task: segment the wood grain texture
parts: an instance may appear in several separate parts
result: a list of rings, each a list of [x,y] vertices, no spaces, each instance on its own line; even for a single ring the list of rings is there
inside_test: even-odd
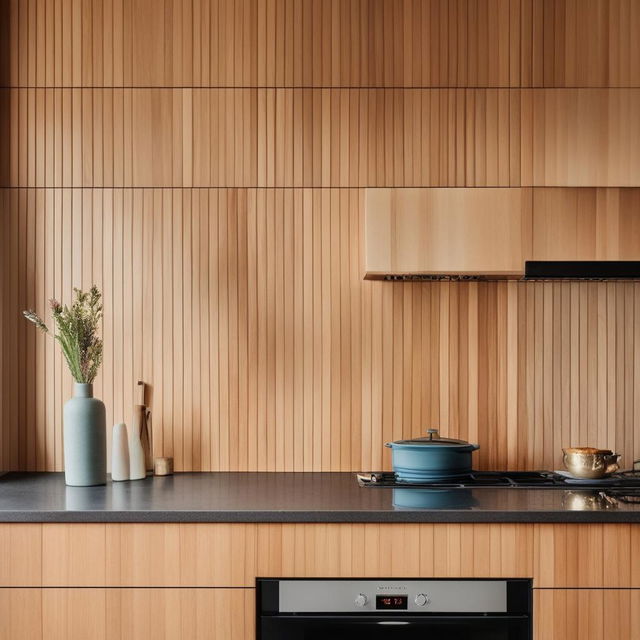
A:
[[[3,615],[0,638],[19,639],[176,637],[181,638],[228,638],[248,640],[254,635],[255,576],[324,577],[526,577],[534,579],[534,637],[559,639],[598,638],[609,632],[630,640],[638,623],[638,599],[640,595],[639,531],[634,525],[462,524],[27,524],[37,538],[58,544],[54,564],[43,554],[40,578],[16,555],[0,563],[0,611]],[[17,541],[25,534],[25,525],[1,524],[0,539]],[[34,538],[24,540],[23,549],[35,550]],[[88,550],[96,559],[85,563]],[[75,567],[73,574],[63,567]]]
[[[591,640],[613,633],[616,637],[630,640],[636,636],[640,617],[640,590],[636,589],[625,590],[615,589],[579,589],[554,589],[550,590],[535,590],[534,595],[534,637],[538,640]]]
[[[42,589],[0,588],[0,613],[3,622],[0,626],[0,640],[31,640],[31,638],[42,638]]]
[[[0,109],[8,114],[13,136],[1,186],[48,187],[257,187],[438,186],[505,186],[520,184],[519,93],[503,89],[118,89],[63,89],[0,89]]]
[[[0,108],[11,124],[10,142],[0,177],[4,187],[378,187],[595,186],[640,186],[640,89],[121,89],[0,89]]]
[[[640,189],[610,188],[462,188],[428,189],[370,188],[364,190],[364,277],[375,279],[390,274],[414,274],[477,275],[504,278],[524,275],[524,260],[640,260]]]
[[[22,309],[32,307],[45,314],[51,294],[68,302],[72,286],[99,285],[105,293],[105,359],[95,392],[106,401],[109,423],[131,419],[136,379],[150,383],[155,455],[173,455],[177,470],[350,470],[388,468],[390,460],[382,444],[439,425],[445,434],[479,442],[476,462],[479,468],[558,468],[562,445],[593,445],[620,450],[625,466],[640,456],[638,399],[634,383],[638,371],[640,292],[638,283],[529,283],[519,282],[383,283],[362,281],[363,191],[338,189],[84,190],[15,189],[2,192],[6,270],[2,311],[3,337],[2,467],[6,469],[62,470],[61,407],[71,392],[71,381],[57,349],[19,316]],[[591,193],[617,219],[638,220],[636,189]],[[573,210],[564,204],[562,191],[536,195],[540,211]]]
[[[627,463],[640,454],[635,436],[640,399],[636,395],[638,290],[636,284],[363,284],[363,186],[415,187],[580,186],[588,190],[534,191],[534,213],[559,231],[533,241],[555,252],[553,241],[578,231],[574,253],[636,255],[638,190],[593,188],[640,184],[638,48],[634,32],[639,9],[633,0],[475,0],[161,0],[6,0],[0,3],[0,162],[0,333],[0,466],[7,469],[62,470],[62,405],[70,393],[70,380],[58,352],[19,317],[30,305],[43,313],[52,294],[68,302],[73,286],[99,285],[105,293],[107,352],[96,390],[108,406],[109,421],[130,420],[137,378],[151,384],[155,454],[174,455],[177,470],[343,470],[389,467],[382,443],[432,427],[480,442],[479,467],[555,467],[562,444],[598,444],[622,449]]]
[[[19,524],[0,527],[0,587],[19,587],[29,585],[42,585],[42,526],[38,524]]]
[[[569,188],[561,189],[542,188],[533,190],[533,247],[532,256],[534,260],[639,260],[640,254],[640,191],[635,189]]]
[[[249,640],[255,637],[254,624],[254,589],[133,589],[67,588],[29,589],[0,589],[0,610],[3,614],[3,624],[0,628],[0,639],[5,640],[125,640],[144,637],[173,638],[177,640],[203,640],[208,637],[217,640]]]
[[[30,524],[43,541],[43,548],[55,541],[66,541],[55,548],[58,558],[50,559],[44,552],[35,572],[12,557],[0,566],[0,587],[196,588],[255,587],[255,576],[326,577],[532,577],[535,589],[640,588],[640,531],[636,525],[616,524],[316,524],[241,524]],[[1,524],[0,535],[6,539],[21,531],[24,525]],[[86,563],[88,550],[95,558]],[[32,542],[24,548],[34,549]]]
[[[640,26],[640,6],[633,0],[554,0],[538,3],[533,19],[541,23],[536,44],[541,53],[533,75],[533,84],[549,87],[612,87],[640,85],[640,48],[635,37]]]
[[[485,276],[508,277],[523,273],[524,261],[531,256],[532,206],[532,189],[365,189],[364,240],[364,270],[367,278],[381,277],[386,274],[462,274],[481,274]]]
[[[522,91],[520,121],[521,137],[521,181],[523,185],[548,186],[636,186],[640,167],[640,123],[636,115],[640,109],[640,89],[557,89],[539,90],[527,89]]]
[[[90,2],[75,0],[5,0],[6,34],[11,36],[12,55],[0,80],[10,86],[287,86],[448,86],[452,87],[497,86],[640,86],[640,50],[633,35],[640,26],[640,10],[635,0],[456,0],[234,0],[149,0]]]

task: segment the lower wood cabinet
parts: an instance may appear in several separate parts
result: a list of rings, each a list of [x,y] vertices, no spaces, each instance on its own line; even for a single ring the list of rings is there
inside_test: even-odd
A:
[[[254,640],[255,590],[248,588],[1,588],[0,593],[0,640],[137,640],[143,638],[158,640]],[[534,589],[534,640],[599,640],[608,636],[620,640],[631,640],[640,637],[640,589]]]
[[[253,640],[255,636],[254,626],[255,606],[253,589],[233,588],[2,588],[0,592],[0,640],[136,640],[145,638],[156,640]]]
[[[640,589],[617,589],[535,589],[534,594],[534,636],[536,640],[600,640],[604,638],[614,638],[618,640],[634,640],[640,637]]]
[[[525,577],[534,579],[535,640],[600,640],[605,637],[627,640],[640,639],[640,526],[633,524],[378,524],[374,523],[148,524],[0,524],[0,640],[253,640],[255,636],[255,576],[326,577]]]

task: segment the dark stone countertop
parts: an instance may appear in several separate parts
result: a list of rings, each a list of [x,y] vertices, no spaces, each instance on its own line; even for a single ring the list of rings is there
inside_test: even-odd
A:
[[[561,489],[458,489],[443,491],[409,489],[395,498],[415,501],[424,506],[396,507],[391,488],[359,488],[353,473],[183,473],[168,477],[150,477],[144,480],[118,483],[108,482],[107,486],[83,488],[66,487],[62,473],[12,473],[0,476],[0,522],[460,522],[628,522],[640,522],[640,504],[613,503],[607,508],[576,510],[569,508],[577,493]],[[587,497],[599,492],[586,492]]]

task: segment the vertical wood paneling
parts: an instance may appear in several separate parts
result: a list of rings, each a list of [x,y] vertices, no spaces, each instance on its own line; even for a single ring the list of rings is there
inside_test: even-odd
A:
[[[559,232],[537,240],[550,251],[549,238],[570,237],[561,250],[604,257],[614,250],[635,257],[639,190],[604,188],[639,185],[639,48],[633,35],[640,12],[630,0],[570,0],[397,0],[329,2],[322,0],[103,0],[8,0],[0,4],[0,215],[1,226],[0,329],[0,467],[62,469],[62,406],[72,387],[58,350],[27,326],[18,313],[28,305],[44,312],[51,294],[68,301],[73,286],[99,285],[105,294],[106,359],[95,390],[107,403],[110,421],[130,419],[135,380],[151,384],[155,455],[172,455],[182,470],[316,470],[388,467],[383,442],[439,425],[450,434],[481,442],[478,465],[514,468],[554,467],[563,443],[607,445],[636,456],[640,398],[633,382],[640,360],[637,284],[533,283],[371,283],[362,281],[362,187],[602,186],[598,189],[534,189],[533,211]]]
[[[56,349],[21,321],[20,309],[32,306],[45,313],[49,295],[68,300],[72,287],[95,282],[104,289],[107,308],[104,327],[107,349],[98,388],[107,405],[109,423],[130,419],[135,379],[151,383],[156,454],[173,455],[180,470],[343,470],[389,466],[384,441],[419,434],[435,424],[448,434],[479,441],[479,467],[554,468],[560,464],[560,446],[586,444],[623,450],[626,465],[640,454],[637,438],[638,401],[633,380],[636,363],[639,287],[638,283],[381,283],[361,280],[363,191],[355,189],[68,190],[12,189],[3,191],[3,272],[16,276],[3,279],[3,463],[4,468],[61,469],[61,426],[58,412],[70,391],[70,380]],[[541,210],[552,212],[563,192],[534,194]],[[616,202],[635,207],[636,191],[620,190]],[[611,215],[628,215],[627,205],[605,210]]]
[[[96,3],[67,0],[23,0],[20,11],[13,11],[11,30],[27,45],[23,58],[0,77],[3,85],[10,82],[15,86],[50,86],[62,83],[66,86],[134,86],[138,87],[191,86],[507,86],[519,83],[519,65],[509,68],[510,44],[517,41],[520,29],[520,0],[485,1],[452,5],[447,0],[383,0],[373,3],[361,0],[344,2],[273,0],[136,0],[127,4],[112,0]]]
[[[523,141],[521,154],[522,162],[521,181],[523,185],[551,186],[637,186],[640,166],[640,124],[637,114],[640,107],[640,89],[560,89],[538,90],[525,89],[521,95],[521,134]]]
[[[598,638],[605,634],[614,633],[621,638],[633,638],[639,622],[638,607],[640,603],[640,589],[554,589],[552,590],[535,590],[534,595],[534,638],[556,640],[554,639],[570,640]]]
[[[551,2],[540,3],[544,22],[542,42],[544,60],[542,73],[544,86],[565,87],[619,87],[638,86],[640,82],[640,49],[634,35],[640,27],[640,7],[632,0],[555,0]]]
[[[227,87],[503,87],[536,86],[559,87],[627,87],[640,85],[640,50],[633,35],[640,27],[640,9],[633,0],[556,0],[488,0],[453,2],[449,0],[395,0],[328,2],[324,0],[135,0],[127,4],[112,0],[96,3],[73,0],[23,0],[19,3],[9,0],[3,3],[6,43],[21,56],[11,57],[0,76],[0,86]]]
[[[0,539],[12,547],[3,547],[0,557],[0,593],[10,587],[155,589],[160,588],[254,588],[256,576],[283,575],[294,577],[349,576],[531,577],[535,590],[612,589],[638,589],[640,585],[640,560],[637,528],[633,524],[421,523],[410,524],[358,523],[226,523],[210,524],[170,523],[134,524],[100,523],[8,524],[0,526]],[[403,541],[387,554],[379,550],[392,548],[391,539]],[[591,562],[583,563],[584,554],[593,554]],[[308,489],[299,486],[300,497]]]
[[[0,109],[11,122],[11,139],[0,175],[1,186],[48,187],[221,187],[496,186],[639,186],[640,165],[640,123],[635,115],[640,109],[640,89],[165,89],[0,89]]]
[[[154,635],[191,638],[213,633],[216,637],[253,638],[252,612],[255,608],[255,576],[284,575],[292,577],[435,576],[443,578],[532,578],[533,585],[535,638],[599,638],[611,631],[624,640],[632,638],[638,623],[639,561],[636,526],[625,524],[390,524],[367,523],[298,524],[169,524],[5,524],[0,527],[0,583],[0,610],[4,616],[0,638],[83,638],[87,636],[111,638]],[[47,552],[55,544],[56,555]]]
[[[181,639],[211,636],[248,640],[255,635],[252,611],[255,609],[254,590],[212,589],[102,589],[98,588],[36,589],[0,589],[0,608],[5,622],[0,632],[1,640],[80,640],[88,637],[105,640],[156,635]]]
[[[565,188],[537,188],[533,190],[534,207],[532,258],[536,260],[637,260],[640,256],[640,189]]]

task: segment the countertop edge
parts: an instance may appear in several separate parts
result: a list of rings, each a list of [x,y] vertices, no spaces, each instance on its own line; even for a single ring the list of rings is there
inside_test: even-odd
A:
[[[501,511],[466,512],[460,511],[417,511],[407,510],[394,512],[320,511],[152,511],[0,511],[0,523],[211,523],[399,523],[469,523],[531,523],[567,523],[614,523],[625,524],[640,523],[640,513],[557,512]]]
[[[238,472],[186,473],[164,478],[150,478],[130,483],[108,483],[104,486],[83,488],[65,486],[63,474],[22,472],[3,476],[0,485],[0,523],[334,523],[415,524],[494,523],[562,524],[579,523],[640,523],[640,505],[607,504],[607,508],[576,510],[568,508],[563,492],[528,489],[480,489],[451,496],[438,492],[424,505],[395,506],[395,495],[383,488],[369,490],[358,487],[351,472],[310,473],[246,473]]]

